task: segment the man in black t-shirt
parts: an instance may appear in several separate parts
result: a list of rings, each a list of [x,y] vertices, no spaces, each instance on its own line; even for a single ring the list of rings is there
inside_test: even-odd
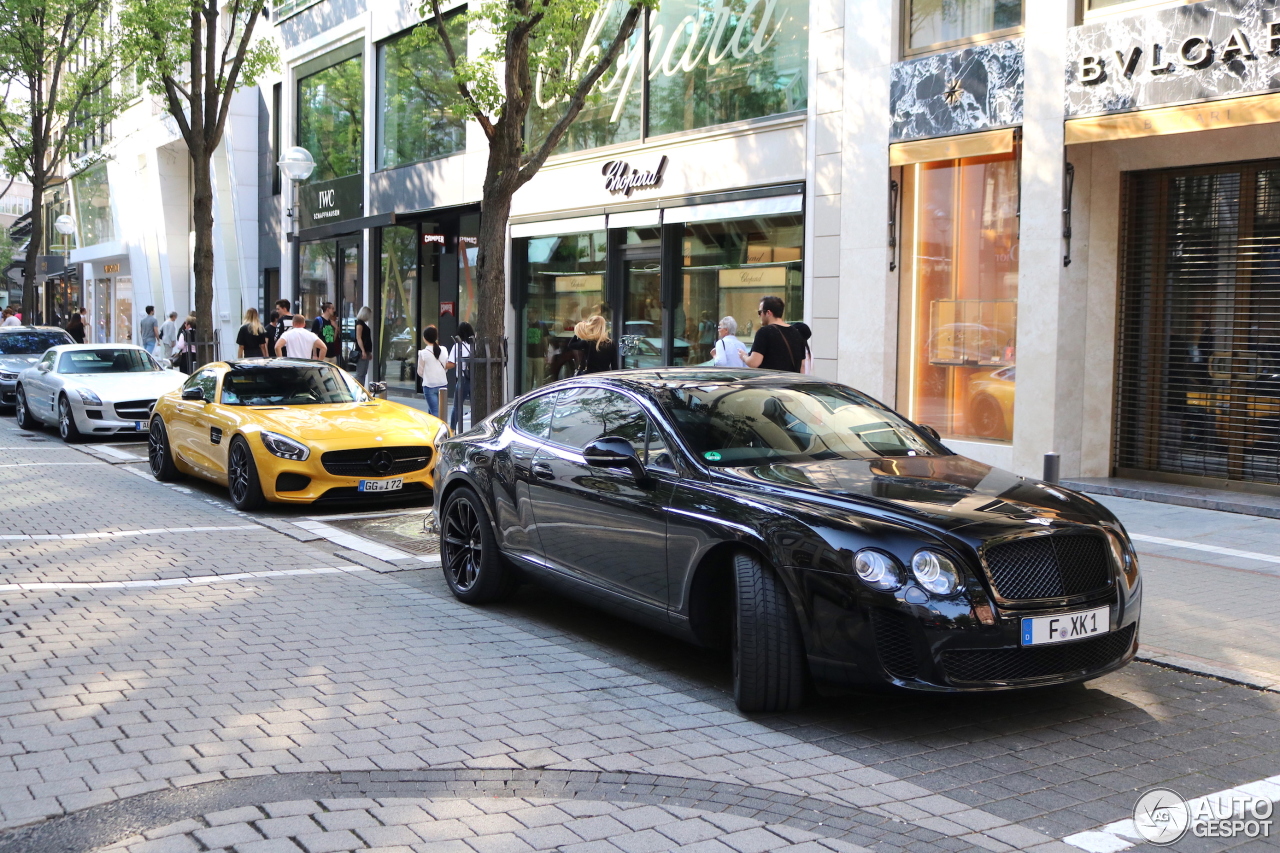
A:
[[[279,299],[275,304],[275,308],[272,315],[272,325],[268,325],[269,337],[267,342],[269,353],[275,353],[276,343],[283,334],[291,328],[292,320],[291,302],[286,299]]]
[[[334,321],[336,314],[336,306],[330,302],[324,302],[321,307],[321,313],[313,323],[312,332],[326,344],[326,360],[337,365],[341,351],[341,344]]]
[[[748,367],[782,371],[802,372],[805,349],[805,342],[799,331],[783,321],[784,303],[778,296],[768,296],[761,300],[758,311],[761,325],[755,336],[751,351],[746,360]]]

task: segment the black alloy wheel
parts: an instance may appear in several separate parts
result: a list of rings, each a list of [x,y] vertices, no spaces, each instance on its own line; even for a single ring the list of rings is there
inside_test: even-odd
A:
[[[440,524],[440,550],[445,578],[454,596],[463,602],[477,604],[498,600],[508,593],[512,586],[512,575],[498,551],[495,537],[480,498],[471,488],[463,487],[452,493],[445,503]]]
[[[230,496],[233,504],[238,510],[251,511],[260,508],[265,502],[264,496],[253,456],[248,444],[242,436],[236,436],[232,441],[229,448],[228,481]]]
[[[69,443],[76,443],[82,440],[83,436],[76,423],[74,414],[68,397],[64,394],[59,397],[58,406],[58,423],[60,438]]]
[[[18,387],[16,392],[15,415],[17,424],[22,430],[37,431],[42,425],[33,415],[30,410],[25,391],[22,387]]]
[[[783,583],[755,554],[743,551],[734,556],[734,613],[732,633],[732,654],[734,697],[738,708],[744,712],[775,712],[796,710],[803,702],[806,680],[806,658],[800,628]]]
[[[175,463],[165,427],[160,417],[154,417],[151,423],[148,436],[148,459],[151,472],[156,479],[161,482],[171,482],[180,479],[181,475]]]

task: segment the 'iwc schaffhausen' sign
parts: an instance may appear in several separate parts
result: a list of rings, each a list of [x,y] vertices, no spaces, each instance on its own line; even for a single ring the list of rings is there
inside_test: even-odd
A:
[[[1068,31],[1067,117],[1123,112],[1165,105],[1228,98],[1280,88],[1280,10],[1274,0],[1211,0],[1090,23]]]
[[[655,169],[648,171],[641,171],[632,167],[626,161],[610,161],[603,166],[602,173],[605,177],[605,189],[614,194],[620,193],[630,196],[635,189],[652,189],[661,185],[669,159],[662,155]]]

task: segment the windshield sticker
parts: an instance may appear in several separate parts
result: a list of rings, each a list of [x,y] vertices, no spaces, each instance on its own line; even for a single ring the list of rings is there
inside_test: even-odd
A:
[[[705,459],[714,462],[719,461],[723,458],[720,453],[715,451],[708,451],[703,454]]]

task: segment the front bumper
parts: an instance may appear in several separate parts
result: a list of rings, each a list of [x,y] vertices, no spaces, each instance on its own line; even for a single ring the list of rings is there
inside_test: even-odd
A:
[[[0,406],[7,407],[11,407],[16,406],[17,398],[16,392],[17,382],[16,378],[12,380],[6,380],[0,379]]]
[[[1072,683],[1092,679],[1125,666],[1136,655],[1141,604],[1141,583],[1130,593],[1120,585],[1095,598],[1061,607],[1037,609],[1004,609],[990,606],[995,624],[983,624],[976,609],[963,595],[949,599],[930,598],[920,604],[906,601],[905,588],[894,593],[870,593],[848,575],[812,570],[796,570],[794,575],[803,602],[810,669],[816,681],[832,686],[890,685],[911,690],[950,692],[986,692]],[[1072,613],[1104,606],[1109,607],[1110,631],[1075,641],[1025,647],[1021,646],[1021,617]]]
[[[314,448],[306,461],[293,461],[274,456],[262,446],[260,439],[249,437],[258,469],[264,495],[270,502],[308,504],[319,502],[354,502],[374,504],[406,502],[431,497],[433,485],[432,469],[435,455],[434,448],[426,465],[420,470],[389,476],[341,476],[330,473],[321,462],[324,451]],[[384,482],[396,479],[404,481],[402,488],[392,491],[360,492],[360,481]]]
[[[78,428],[83,435],[111,435],[123,433],[136,434],[141,441],[146,437],[149,427],[149,415],[136,419],[125,419],[118,414],[110,403],[99,406],[95,406],[71,399],[69,394],[72,412]]]

